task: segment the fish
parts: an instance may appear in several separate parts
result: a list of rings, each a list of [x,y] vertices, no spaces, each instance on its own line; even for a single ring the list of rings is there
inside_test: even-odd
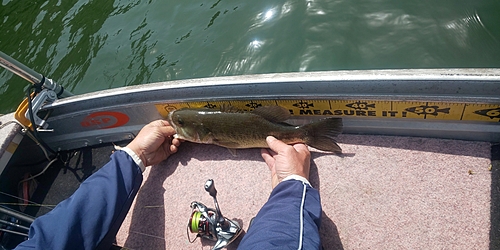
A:
[[[218,109],[200,108],[182,108],[169,112],[167,120],[176,132],[175,137],[181,139],[197,143],[210,144],[218,145],[229,149],[256,148],[269,148],[266,142],[266,136],[272,136],[288,144],[303,143],[319,150],[340,153],[343,151],[334,139],[342,132],[343,127],[342,118],[333,117],[327,118],[301,126],[296,126],[283,122],[292,116],[288,110],[280,106],[262,106],[250,111],[243,111],[231,106],[224,106]]]

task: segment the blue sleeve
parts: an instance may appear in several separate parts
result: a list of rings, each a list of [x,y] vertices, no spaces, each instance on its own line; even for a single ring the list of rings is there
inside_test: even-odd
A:
[[[111,155],[111,160],[106,165],[83,182],[73,195],[59,204],[54,210],[36,219],[30,227],[28,240],[21,243],[16,249],[109,249],[123,221],[142,182],[142,173],[140,169],[130,156],[122,151],[118,151]]]
[[[320,244],[319,230],[321,217],[321,205],[319,192],[307,184],[297,180],[288,180],[277,185],[272,192],[269,199],[256,216],[248,231],[240,243],[238,249],[320,249]]]

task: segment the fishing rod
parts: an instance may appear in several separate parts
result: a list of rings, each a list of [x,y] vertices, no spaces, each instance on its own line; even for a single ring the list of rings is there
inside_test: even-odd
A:
[[[29,227],[34,220],[34,217],[28,215],[9,208],[4,206],[0,205],[0,214],[3,214],[0,219],[0,235],[2,237],[5,232],[5,234],[11,234],[21,236],[25,239],[28,237]],[[2,249],[3,245],[0,245],[0,249]],[[9,237],[7,237],[7,241],[9,241]],[[3,239],[0,237],[0,238],[3,243]],[[11,217],[5,217],[9,215]]]
[[[58,98],[63,98],[68,97],[73,95],[72,93],[64,89],[61,85],[57,84],[54,80],[48,78],[30,68],[16,60],[4,53],[0,51],[0,66],[1,66],[13,73],[28,81],[34,85],[37,86],[54,91],[57,95]]]
[[[37,72],[16,60],[4,53],[0,51],[0,66],[17,75],[31,83],[31,85],[26,92],[26,97],[17,108],[14,117],[25,128],[27,135],[31,131],[33,134],[32,139],[41,147],[44,152],[48,151],[53,154],[56,153],[39,137],[39,132],[52,132],[53,130],[49,129],[46,120],[51,112],[47,112],[44,118],[39,117],[38,113],[45,104],[53,102],[59,98],[65,98],[73,95],[72,93],[64,89],[65,88],[53,80]]]
[[[33,85],[28,90],[27,98],[20,104],[16,112],[15,118],[23,125],[34,130],[36,137],[37,130],[42,131],[48,127],[44,119],[37,116],[37,112],[41,109],[44,104],[52,102],[60,98],[68,97],[73,95],[72,93],[64,89],[64,87],[52,80],[37,72],[16,60],[4,53],[0,51],[0,66],[28,81]],[[34,89],[34,93],[29,93],[33,89]],[[37,128],[38,125],[41,128]]]

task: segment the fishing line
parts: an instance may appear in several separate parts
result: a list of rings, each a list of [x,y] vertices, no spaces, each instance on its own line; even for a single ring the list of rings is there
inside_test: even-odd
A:
[[[128,232],[137,234],[151,237],[159,239],[166,240],[164,237],[157,236],[149,234],[139,232],[135,231],[130,231]]]
[[[43,208],[48,208],[46,209],[52,210],[52,208],[50,207],[54,205],[47,205],[41,204],[25,199],[24,198],[9,194],[10,193],[7,193],[0,191],[0,194],[11,197],[11,198],[15,198],[23,201],[26,201],[31,204],[37,205]]]
[[[0,203],[0,205],[10,205],[27,206],[44,207],[54,207],[57,205],[49,205],[35,204],[31,204],[15,203],[4,202]]]

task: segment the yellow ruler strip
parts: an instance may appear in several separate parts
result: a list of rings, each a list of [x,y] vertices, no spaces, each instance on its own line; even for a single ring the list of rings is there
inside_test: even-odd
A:
[[[483,104],[461,103],[439,102],[405,101],[355,100],[238,100],[234,101],[194,102],[159,104],[155,105],[161,116],[166,117],[170,111],[182,108],[217,108],[223,105],[231,105],[240,109],[250,111],[261,106],[277,105],[288,109],[293,116],[333,116],[356,117],[397,118],[427,119],[434,120],[472,121],[500,122],[500,104]]]

